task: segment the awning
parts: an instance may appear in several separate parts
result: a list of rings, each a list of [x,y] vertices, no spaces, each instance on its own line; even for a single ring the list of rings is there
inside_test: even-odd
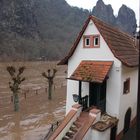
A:
[[[67,79],[78,80],[78,81],[93,82],[102,83],[108,74],[109,71],[113,63],[112,61],[82,61],[71,76]]]

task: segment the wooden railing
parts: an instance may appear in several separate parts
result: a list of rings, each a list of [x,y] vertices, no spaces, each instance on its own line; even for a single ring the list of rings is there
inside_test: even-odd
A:
[[[76,120],[78,111],[79,110],[71,109],[68,113],[64,118],[63,120],[56,129],[56,131],[55,129],[53,133],[52,131],[51,137],[50,135],[49,140],[60,140],[64,135],[65,137],[66,132],[68,132],[68,131],[75,120]],[[46,140],[48,140],[47,138]]]
[[[83,109],[83,110],[87,109],[88,105],[88,95],[85,96],[80,99],[80,104],[82,105]]]
[[[44,140],[48,140],[48,139],[56,129],[59,125],[60,123],[60,121],[58,121],[56,122],[50,125],[52,126],[50,127],[48,132],[45,137]]]

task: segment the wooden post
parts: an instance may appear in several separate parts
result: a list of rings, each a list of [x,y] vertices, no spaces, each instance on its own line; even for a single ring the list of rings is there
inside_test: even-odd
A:
[[[51,130],[53,131],[53,123],[51,126]]]
[[[57,120],[57,125],[58,127],[59,123]]]
[[[82,81],[79,81],[79,104],[81,104],[81,99],[82,95],[81,97],[82,85]]]
[[[36,88],[35,92],[37,96],[38,94],[38,90]]]
[[[46,86],[45,91],[47,94],[47,88]]]
[[[13,94],[11,97],[11,101],[13,104]]]

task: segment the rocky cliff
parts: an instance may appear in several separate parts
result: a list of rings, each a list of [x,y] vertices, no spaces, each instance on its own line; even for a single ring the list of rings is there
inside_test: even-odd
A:
[[[93,8],[92,13],[93,15],[103,20],[104,21],[113,25],[116,23],[116,19],[113,13],[113,10],[111,5],[105,5],[103,1],[102,0],[98,0],[95,7]]]
[[[121,29],[122,30],[132,35],[135,33],[136,29],[136,19],[134,11],[126,6],[127,5],[122,5],[119,10],[117,17],[114,16],[112,7],[110,6],[112,5],[105,5],[103,1],[102,0],[98,0],[98,1],[95,7],[93,7],[92,14],[106,22]]]
[[[124,5],[123,4],[119,10],[118,15],[116,19],[116,26],[120,28],[120,29],[125,31],[131,34],[134,34],[136,30],[137,24],[136,26],[136,21],[135,14],[133,10]]]

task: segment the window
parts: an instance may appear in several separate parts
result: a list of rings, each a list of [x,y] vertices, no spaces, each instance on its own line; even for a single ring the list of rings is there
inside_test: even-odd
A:
[[[126,94],[130,92],[130,78],[128,78],[128,80],[127,78],[125,82],[124,80],[124,86],[123,93]]]
[[[94,37],[94,41],[93,39],[94,46],[99,46],[99,36]]]
[[[86,37],[85,40],[85,46],[90,46],[90,38]]]
[[[85,35],[87,36],[83,36],[83,47],[86,48],[98,48],[100,45],[100,39],[99,35]]]

